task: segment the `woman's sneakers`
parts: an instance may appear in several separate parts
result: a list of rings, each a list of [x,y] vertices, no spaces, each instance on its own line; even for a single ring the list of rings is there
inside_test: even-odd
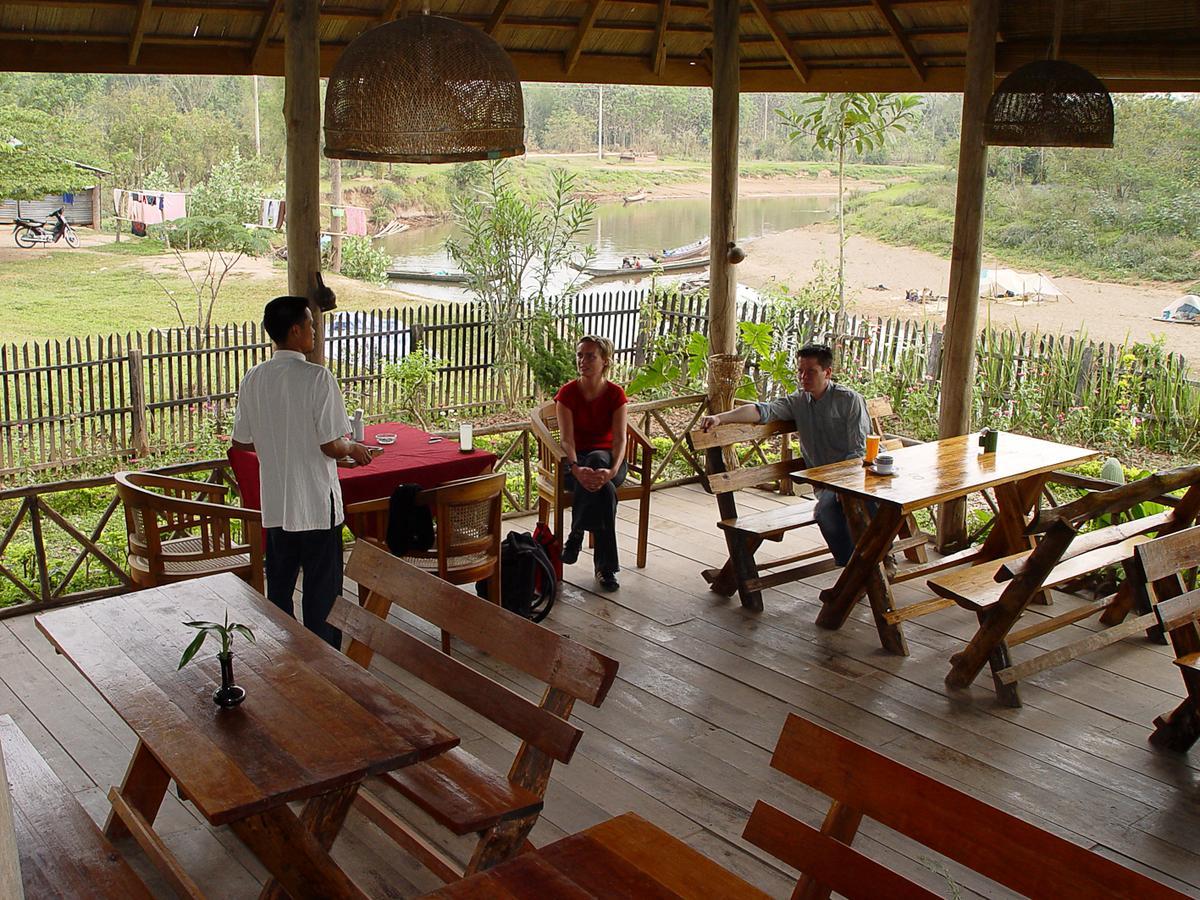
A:
[[[568,536],[563,548],[561,555],[562,562],[569,565],[577,563],[583,539],[583,533],[576,533],[572,532]]]
[[[609,592],[615,591],[619,589],[619,584],[614,573],[604,572],[597,570],[595,574],[596,579],[603,590]]]

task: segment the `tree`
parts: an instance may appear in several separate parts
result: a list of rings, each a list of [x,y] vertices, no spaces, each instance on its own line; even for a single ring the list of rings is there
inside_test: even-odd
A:
[[[191,216],[171,221],[156,229],[175,258],[180,269],[190,284],[192,295],[187,302],[192,311],[186,314],[181,300],[158,277],[153,278],[166,295],[183,328],[195,327],[199,330],[201,345],[206,341],[216,301],[227,275],[245,255],[259,255],[267,250],[269,243],[257,229],[247,229],[236,219],[226,216],[221,217]]]
[[[95,175],[79,168],[64,158],[71,148],[56,142],[57,130],[55,117],[35,109],[0,108],[0,198],[24,200],[85,188],[95,183]]]
[[[911,94],[859,93],[819,93],[804,97],[797,109],[778,109],[777,113],[789,127],[789,140],[794,141],[807,137],[820,150],[837,153],[838,188],[839,264],[838,268],[839,316],[845,312],[844,256],[845,250],[844,203],[844,167],[847,148],[860,155],[884,147],[888,133],[906,131],[918,121],[919,96]]]
[[[516,408],[521,377],[522,346],[529,338],[523,323],[528,317],[547,312],[556,317],[564,311],[547,296],[551,277],[565,271],[575,271],[566,285],[557,288],[559,304],[578,290],[581,274],[577,267],[587,266],[594,252],[591,247],[581,247],[576,241],[592,220],[596,206],[591,200],[572,197],[575,177],[556,169],[549,197],[531,197],[513,184],[505,161],[490,163],[482,188],[454,202],[454,218],[463,236],[446,241],[449,254],[468,277],[468,288],[485,306],[495,339],[496,354],[495,365],[508,409]]]

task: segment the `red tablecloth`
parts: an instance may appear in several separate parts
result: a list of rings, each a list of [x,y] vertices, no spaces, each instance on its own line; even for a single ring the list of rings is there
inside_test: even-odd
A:
[[[493,453],[478,450],[468,453],[461,453],[457,442],[445,440],[430,443],[430,435],[420,429],[400,423],[381,423],[365,428],[365,443],[369,446],[376,446],[375,436],[380,433],[394,433],[398,436],[394,444],[384,446],[369,466],[338,468],[344,504],[387,497],[401,483],[415,483],[424,488],[434,487],[452,480],[484,474],[491,471],[497,458]],[[241,493],[244,507],[257,509],[261,506],[257,455],[251,452],[230,449],[227,454]]]

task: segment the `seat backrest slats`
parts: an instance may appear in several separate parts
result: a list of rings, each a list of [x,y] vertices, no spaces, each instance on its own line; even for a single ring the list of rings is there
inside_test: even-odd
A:
[[[742,837],[761,849],[850,900],[873,900],[886,897],[890,900],[933,900],[939,896],[866,856],[847,844],[825,834],[761,800],[756,802]]]
[[[569,761],[583,732],[568,722],[524,698],[461,662],[378,617],[369,611],[339,596],[328,620],[350,637],[361,642],[438,690],[482,715],[561,762]]]
[[[576,698],[597,706],[602,702],[613,682],[617,668],[616,662],[582,645],[457,588],[421,571],[368,542],[360,541],[356,545],[346,568],[346,576],[360,585],[438,627],[450,631],[458,638]]]
[[[1154,582],[1200,564],[1200,526],[1193,526],[1159,538],[1138,548],[1137,554],[1148,582]]]
[[[772,759],[773,767],[948,857],[1024,895],[1070,898],[1184,897],[1178,892],[945,784],[793,714],[789,716]]]
[[[1166,631],[1172,631],[1191,622],[1200,622],[1200,588],[1173,598],[1159,602],[1154,608],[1162,627]]]
[[[696,450],[703,450],[712,447],[724,447],[746,441],[761,440],[780,434],[795,431],[795,423],[789,420],[779,420],[765,424],[751,424],[737,423],[720,425],[707,432],[695,430],[689,434]]]

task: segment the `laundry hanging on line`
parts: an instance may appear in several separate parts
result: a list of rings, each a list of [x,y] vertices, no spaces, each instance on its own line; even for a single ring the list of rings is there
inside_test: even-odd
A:
[[[152,225],[187,217],[186,194],[179,192],[148,191],[140,190],[136,191],[116,188],[113,192],[114,206],[117,217]]]

